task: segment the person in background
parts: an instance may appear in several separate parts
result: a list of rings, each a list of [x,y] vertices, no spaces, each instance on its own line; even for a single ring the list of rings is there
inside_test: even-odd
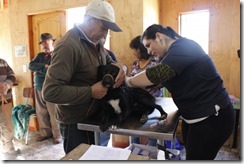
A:
[[[234,122],[234,111],[227,91],[224,86],[222,78],[217,71],[213,62],[209,55],[206,54],[199,44],[194,41],[182,37],[178,34],[170,27],[165,27],[155,24],[148,27],[144,32],[142,36],[142,41],[148,52],[154,56],[159,57],[160,61],[158,65],[148,68],[144,71],[132,77],[126,77],[125,82],[127,86],[140,87],[144,87],[161,83],[170,92],[175,104],[178,108],[178,112],[175,113],[175,116],[182,116],[182,131],[183,141],[186,152],[186,160],[213,160],[222,146],[230,136],[233,130]],[[167,117],[166,124],[170,124],[172,120]]]
[[[54,41],[57,40],[53,38],[53,36],[49,33],[42,33],[40,37],[41,38],[39,44],[42,46],[43,52],[38,53],[35,57],[29,64],[29,68],[33,73],[34,71],[34,81],[35,103],[37,118],[39,123],[40,129],[40,135],[37,139],[37,141],[43,141],[53,137],[53,140],[54,144],[58,144],[58,143],[62,142],[62,137],[56,119],[56,113],[55,104],[48,102],[47,102],[43,99],[42,92],[43,84],[45,77],[47,71],[51,61],[51,57],[54,47]]]
[[[57,116],[64,142],[63,141],[64,150],[66,154],[82,143],[91,144],[95,144],[94,135],[93,131],[79,130],[77,127],[77,123],[82,122],[96,115],[100,108],[101,104],[101,100],[107,93],[108,88],[104,87],[101,81],[97,81],[97,70],[100,65],[104,65],[112,63],[120,68],[120,70],[115,80],[115,83],[113,87],[117,88],[124,82],[126,69],[123,65],[114,62],[110,57],[100,41],[103,38],[107,36],[109,29],[115,32],[120,32],[121,30],[116,24],[114,10],[111,4],[103,0],[93,0],[87,5],[85,13],[83,24],[77,24],[64,35],[56,45],[53,53],[51,65],[50,65],[45,78],[43,92],[44,100],[57,104]]]
[[[20,151],[18,148],[17,151],[14,147],[13,140],[14,134],[11,121],[7,119],[11,119],[11,116],[8,116],[6,109],[3,109],[3,103],[8,103],[12,103],[12,97],[11,88],[15,82],[16,80],[15,74],[12,69],[5,60],[1,59],[0,60],[0,95],[1,99],[0,110],[0,122],[1,142],[1,150],[0,148],[1,153],[8,155],[16,155],[20,153]]]
[[[133,54],[136,58],[132,65],[130,76],[134,76],[139,73],[145,70],[147,69],[145,68],[151,67],[157,64],[158,62],[157,58],[147,53],[147,49],[144,46],[141,41],[141,35],[139,35],[132,39],[129,45],[132,50],[133,50]],[[149,146],[156,146],[157,140],[155,139],[148,139],[148,140],[142,137],[131,137],[131,143],[142,143],[146,141]],[[162,97],[163,93],[161,84],[147,89],[148,92],[155,97]]]
[[[141,35],[140,35],[131,40],[129,47],[133,50],[133,54],[137,59],[133,62],[131,70],[130,76],[134,76],[139,73],[145,70],[149,67],[151,67],[157,64],[158,62],[158,58],[149,54],[148,54],[147,50],[144,46],[141,41]],[[163,95],[162,89],[162,85],[158,84],[160,85],[148,87],[147,90],[149,93],[155,97],[162,97]]]

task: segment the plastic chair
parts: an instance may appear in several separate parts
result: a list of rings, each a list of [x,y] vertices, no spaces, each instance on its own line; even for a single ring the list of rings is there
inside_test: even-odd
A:
[[[28,104],[28,102],[29,98],[33,98],[34,100],[34,88],[30,87],[27,87],[23,89],[23,97],[26,98],[26,104]]]

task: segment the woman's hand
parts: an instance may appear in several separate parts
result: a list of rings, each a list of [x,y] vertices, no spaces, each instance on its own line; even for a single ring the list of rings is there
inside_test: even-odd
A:
[[[177,110],[169,114],[168,115],[166,119],[166,121],[164,125],[163,125],[165,129],[169,130],[173,130],[175,123],[176,122],[177,122],[180,116],[180,114],[179,110]]]
[[[127,67],[124,65],[117,63],[110,63],[116,66],[120,69],[118,74],[115,80],[115,85],[114,83],[113,88],[117,88],[124,82],[126,73],[127,71]]]
[[[130,83],[129,81],[131,77],[126,76],[125,79],[125,85],[128,87],[133,87]]]

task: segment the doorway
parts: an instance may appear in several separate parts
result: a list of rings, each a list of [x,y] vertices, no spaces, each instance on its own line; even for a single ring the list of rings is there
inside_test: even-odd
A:
[[[39,46],[40,36],[43,33],[49,32],[48,33],[52,34],[53,37],[56,38],[56,42],[63,36],[66,31],[66,12],[64,11],[55,11],[57,12],[53,12],[35,15],[29,16],[29,26],[30,32],[29,30],[30,52],[30,60],[32,60],[35,56],[37,53],[42,51],[40,44]]]

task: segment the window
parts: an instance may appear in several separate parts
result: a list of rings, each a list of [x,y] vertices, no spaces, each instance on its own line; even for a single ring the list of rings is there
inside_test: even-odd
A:
[[[203,49],[208,55],[209,51],[209,11],[196,11],[198,12],[184,13],[180,14],[180,35],[187,38],[191,39],[195,41],[202,46]]]

